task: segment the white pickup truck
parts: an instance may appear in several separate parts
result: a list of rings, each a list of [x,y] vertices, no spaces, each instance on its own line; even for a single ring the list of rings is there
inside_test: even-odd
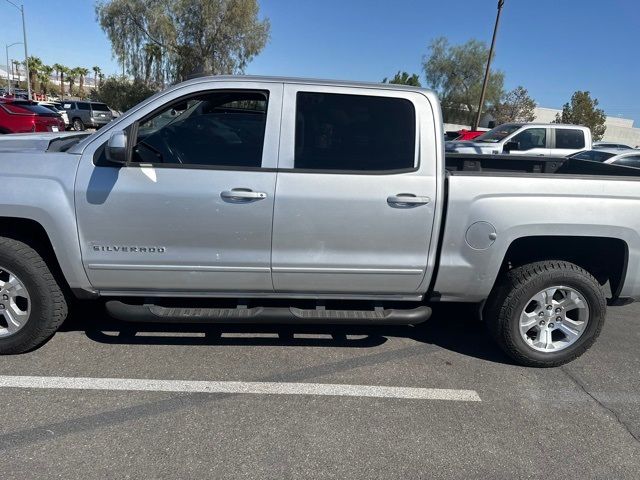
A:
[[[413,324],[428,320],[433,302],[471,302],[482,306],[483,317],[498,344],[519,363],[537,366],[558,365],[577,357],[591,346],[602,329],[607,302],[618,305],[640,297],[640,191],[635,169],[562,158],[445,154],[439,101],[431,91],[403,86],[259,77],[201,77],[172,87],[145,101],[92,135],[37,134],[0,138],[0,353],[21,353],[47,340],[65,319],[72,298],[104,298],[110,314],[129,321]]]
[[[590,129],[583,126],[560,124],[520,123],[509,123],[498,126],[491,130],[484,133],[472,141],[454,141],[446,142],[445,147],[446,152],[473,154],[488,154],[492,155],[505,154],[535,156],[566,156],[592,148],[592,138]]]

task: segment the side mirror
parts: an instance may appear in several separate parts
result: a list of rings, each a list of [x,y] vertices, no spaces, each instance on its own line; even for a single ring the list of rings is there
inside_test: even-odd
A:
[[[511,151],[516,151],[520,150],[520,143],[515,141],[509,141],[504,144],[503,151],[507,153]]]
[[[105,151],[106,158],[109,162],[119,164],[125,164],[127,160],[127,134],[123,131],[117,131],[112,133],[107,144]]]

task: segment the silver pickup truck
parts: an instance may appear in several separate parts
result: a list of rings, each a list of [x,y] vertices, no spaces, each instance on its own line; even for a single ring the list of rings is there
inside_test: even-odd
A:
[[[64,320],[73,298],[103,298],[111,315],[131,321],[415,324],[428,320],[433,302],[474,302],[481,308],[482,316],[499,345],[519,363],[535,366],[556,366],[576,358],[593,344],[604,323],[606,304],[622,304],[640,296],[640,184],[631,169],[568,159],[455,154],[445,159],[441,113],[437,97],[430,91],[404,86],[254,77],[203,77],[181,83],[150,98],[94,134],[5,136],[0,146],[0,354],[25,352],[48,339]]]

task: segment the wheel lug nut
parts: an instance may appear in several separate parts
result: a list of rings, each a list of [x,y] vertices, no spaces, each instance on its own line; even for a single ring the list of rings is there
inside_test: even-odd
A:
[[[9,299],[8,295],[4,295],[2,296],[3,300],[7,300]]]
[[[549,323],[548,327],[550,328],[554,328],[554,323]]]
[[[561,311],[561,309],[560,308],[556,308],[555,311],[555,313],[560,313]]]
[[[0,304],[0,310],[4,310],[5,309],[5,305],[4,304]]]
[[[553,309],[552,305],[547,305],[546,309],[548,310],[552,310]]]
[[[540,327],[541,326],[544,326],[546,322],[543,320],[539,322]]]
[[[540,312],[539,315],[541,317],[545,316],[544,315],[544,312]]]
[[[556,320],[557,322],[561,322],[562,321],[562,317],[557,317]]]

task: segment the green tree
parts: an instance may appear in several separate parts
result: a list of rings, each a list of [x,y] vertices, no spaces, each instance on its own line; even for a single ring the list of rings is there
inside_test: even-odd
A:
[[[194,73],[219,74],[242,73],[249,62],[262,50],[268,41],[270,27],[268,19],[259,19],[259,6],[257,0],[98,0],[96,7],[97,19],[111,42],[114,55],[134,79],[144,81],[148,84],[162,85],[167,81],[171,82],[182,80]]]
[[[406,85],[418,87],[421,87],[421,85],[418,74],[414,74],[410,75],[409,73],[402,71],[401,73],[399,70],[391,80],[385,77],[382,82],[385,83]]]
[[[527,89],[521,86],[519,86],[507,93],[504,98],[493,105],[489,112],[495,119],[496,125],[512,122],[532,122],[535,118],[535,109],[537,105],[535,101],[529,96]]]
[[[571,101],[563,106],[562,113],[556,115],[555,123],[582,125],[590,128],[594,142],[595,141],[601,140],[606,130],[605,121],[606,123],[606,113],[601,109],[597,108],[599,103],[598,99],[592,99],[589,91],[577,91],[571,96]]]
[[[70,96],[73,96],[75,82],[77,77],[79,76],[79,70],[76,66],[76,68],[70,69],[67,70],[67,81],[69,85],[69,92]]]
[[[477,112],[487,60],[489,55],[489,49],[485,43],[475,40],[471,40],[461,45],[451,45],[446,38],[441,37],[432,41],[429,47],[430,53],[423,58],[423,66],[428,84],[439,96],[442,105],[445,121],[456,122],[464,122],[471,125]],[[484,103],[492,107],[504,96],[504,74],[500,71],[492,70],[490,74]]]
[[[62,100],[64,97],[64,77],[67,73],[69,70],[67,67],[61,64],[57,63],[56,62],[53,66],[53,67],[56,72],[57,77],[58,75],[60,86],[60,96]]]
[[[91,95],[91,99],[105,103],[112,109],[123,112],[129,109],[157,92],[158,90],[147,85],[141,80],[130,80],[125,77],[119,76],[120,77],[112,76],[101,82],[100,90],[92,90]]]
[[[83,98],[85,97],[84,88],[84,82],[86,77],[89,73],[88,69],[84,67],[77,67],[75,70],[79,79],[79,89],[80,97]]]
[[[31,92],[36,92],[36,82],[38,78],[40,72],[43,66],[43,64],[40,58],[33,56],[28,56],[29,74],[29,81],[31,88]],[[22,64],[26,66],[25,62]]]
[[[43,65],[38,75],[38,79],[42,93],[46,95],[49,93],[49,85],[51,76],[54,70],[53,66]]]
[[[98,82],[99,76],[101,73],[101,68],[98,66],[94,66],[93,65],[92,70],[94,73],[94,88],[97,90],[99,90],[99,84]]]

